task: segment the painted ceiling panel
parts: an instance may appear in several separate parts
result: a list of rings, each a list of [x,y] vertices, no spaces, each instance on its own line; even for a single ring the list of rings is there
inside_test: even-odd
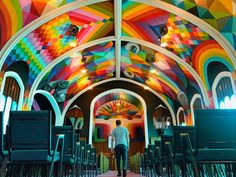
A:
[[[121,100],[115,100],[117,101],[112,101],[105,104],[99,107],[95,113],[95,118],[98,119],[107,119],[105,120],[112,118],[117,118],[130,119],[128,120],[135,118],[141,118],[142,114],[139,109],[135,106],[131,104],[128,102]]]
[[[45,75],[40,87],[43,87],[42,83],[46,83],[58,80],[64,80],[69,81],[69,87],[67,93],[67,99],[72,98],[77,93],[82,90],[94,83],[101,81],[101,80],[113,77],[115,72],[115,61],[114,46],[113,42],[109,42],[101,44],[86,49],[76,53],[60,62],[56,65]]]
[[[121,70],[126,77],[133,79],[146,84],[156,91],[165,94],[171,98],[177,100],[177,95],[180,90],[186,92],[186,89],[188,86],[190,84],[200,92],[199,86],[191,74],[187,70],[183,70],[183,66],[179,65],[176,61],[160,53],[141,45],[133,43],[122,42],[122,51],[121,53],[122,57],[121,66]],[[192,78],[189,81],[188,77]],[[131,48],[133,50],[127,50]]]
[[[12,1],[8,0],[2,0],[0,3],[0,23],[2,27],[3,31],[0,36],[0,43],[1,41],[0,50],[4,45],[10,38],[12,36],[19,30],[28,24],[42,15],[43,15],[64,5],[72,2],[76,0],[49,0],[51,1],[45,0],[16,0]]]
[[[178,101],[177,94],[181,91],[186,93],[189,87],[193,87],[195,91],[201,93],[199,86],[195,79],[198,74],[205,87],[209,92],[210,88],[207,77],[207,67],[210,62],[222,62],[232,73],[234,70],[233,59],[229,57],[226,51],[219,44],[225,44],[225,41],[217,42],[208,34],[201,29],[201,25],[197,26],[175,14],[156,7],[129,0],[117,1],[122,3],[122,25],[115,25],[122,29],[122,37],[133,37],[133,40],[140,39],[157,45],[163,47],[163,50],[155,51],[144,45],[135,44],[131,47],[126,45],[128,42],[121,41],[121,60],[115,57],[120,55],[115,52],[115,45],[116,41],[98,44],[83,50],[79,51],[57,63],[44,77],[40,86],[46,83],[61,80],[69,81],[69,87],[67,91],[66,100],[67,101],[80,91],[93,84],[111,77],[116,77],[116,67],[121,65],[121,73],[117,73],[117,75],[137,81],[148,86],[163,96],[169,102]],[[5,72],[11,64],[17,61],[24,61],[29,65],[30,73],[25,93],[29,93],[31,87],[41,72],[59,57],[74,48],[95,40],[110,36],[114,36],[117,40],[121,37],[113,32],[120,29],[114,29],[114,1],[104,1],[72,10],[61,7],[68,11],[67,13],[60,15],[38,27],[32,31],[26,31],[27,35],[21,38],[17,44],[8,50],[4,51],[7,55],[0,55],[5,57],[0,59],[4,61],[0,76],[2,78]],[[20,0],[10,1],[4,0],[0,2],[0,48],[2,48],[9,38],[24,26],[31,22],[42,15],[46,15],[49,12],[69,3],[74,2],[74,0],[44,1],[46,0]],[[233,6],[234,1],[212,0],[162,0],[189,12],[204,20],[222,33],[235,48],[236,34],[236,13]],[[70,30],[73,25],[78,26],[78,33],[72,36]],[[183,66],[176,62],[178,57],[187,63]],[[166,50],[173,53],[172,58],[164,55],[160,52],[168,53]],[[193,68],[197,73],[192,73],[186,65]],[[24,99],[28,99],[27,94]]]
[[[95,104],[94,108],[94,112],[95,118],[101,119],[120,118],[125,118],[129,119],[136,118],[141,118],[143,113],[143,108],[141,103],[140,100],[135,97],[124,92],[114,92],[116,93],[111,93],[104,96],[98,99]]]
[[[192,14],[198,17],[215,28],[217,30],[227,39],[232,46],[236,49],[236,14],[235,1],[233,0],[180,0],[182,1],[176,0],[161,0],[163,1],[171,4],[191,13]]]
[[[234,2],[233,0],[223,1],[225,0],[180,0],[161,0],[167,3],[171,4],[188,12],[198,17],[218,30],[229,42],[236,50],[236,12]],[[0,50],[9,39],[9,38],[15,34],[19,30],[26,25],[42,15],[46,14],[51,11],[57,9],[57,8],[75,1],[76,0],[61,0],[57,1],[51,0],[50,1],[44,0],[26,0],[14,1],[2,0],[0,4],[0,13],[1,11],[0,21],[3,31],[0,37]],[[123,6],[124,11],[130,5],[127,1]]]
[[[30,72],[30,79],[28,85],[30,86],[41,71],[51,62],[61,55],[70,50],[78,45],[86,43],[93,40],[108,36],[113,35],[114,28],[113,19],[113,8],[110,8],[114,5],[110,2],[102,2],[104,3],[99,3],[80,8],[57,17],[46,23],[31,32],[18,42],[16,46],[12,49],[5,62],[3,68],[5,69],[12,63],[16,61],[23,60],[29,64]],[[72,23],[76,23],[78,25],[79,31],[76,36],[71,36],[68,31]],[[104,10],[100,11],[101,7]]]
[[[231,59],[229,57],[223,48],[214,40],[210,40],[203,42],[195,48],[195,49],[192,55],[192,65],[193,67],[197,72],[201,78],[203,80],[204,84],[209,91],[210,87],[210,86],[208,82],[207,75],[207,68],[209,63],[215,61],[217,61],[224,64],[229,70],[229,71],[233,72],[234,70],[234,66]]]
[[[187,62],[191,65],[192,59],[192,54],[195,48],[200,44],[205,41],[209,40],[213,40],[212,37],[198,27],[182,18],[164,10],[151,6],[131,1],[123,1],[122,22],[122,35],[141,39],[158,45],[165,48],[170,51],[174,53]],[[162,36],[160,30],[161,26],[166,26],[168,30],[167,34]]]

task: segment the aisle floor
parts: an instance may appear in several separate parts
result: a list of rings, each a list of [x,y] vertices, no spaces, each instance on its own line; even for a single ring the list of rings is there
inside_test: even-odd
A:
[[[104,174],[98,175],[98,177],[117,177],[117,171],[110,171]],[[128,171],[127,172],[127,177],[145,177],[139,174]]]

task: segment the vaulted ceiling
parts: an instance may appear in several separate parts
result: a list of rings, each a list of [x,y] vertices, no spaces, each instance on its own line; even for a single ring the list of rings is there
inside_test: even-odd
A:
[[[18,61],[23,61],[29,65],[29,75],[25,85],[25,108],[29,107],[35,91],[43,87],[45,83],[49,83],[59,80],[65,81],[69,84],[65,100],[64,107],[68,107],[79,93],[84,92],[98,84],[115,80],[121,80],[138,84],[156,93],[164,100],[171,105],[178,100],[178,94],[183,91],[190,99],[195,94],[200,94],[206,106],[212,105],[211,90],[207,72],[209,63],[214,62],[217,69],[217,64],[223,64],[228,72],[235,73],[236,57],[236,6],[234,1],[212,0],[148,0],[144,1],[138,0],[80,0],[76,1],[70,0],[57,1],[35,0],[18,0],[14,1],[2,0],[0,4],[0,57],[1,79],[11,65]]]

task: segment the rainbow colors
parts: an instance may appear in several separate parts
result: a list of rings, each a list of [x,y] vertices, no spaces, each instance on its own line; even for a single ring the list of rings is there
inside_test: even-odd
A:
[[[213,40],[210,40],[203,43],[196,47],[193,53],[193,57],[192,63],[193,67],[202,79],[205,85],[208,90],[210,89],[210,86],[207,77],[207,68],[209,63],[212,62],[217,61],[224,64],[229,70],[231,72],[235,71],[234,70],[234,67],[232,62],[229,57],[225,51],[217,42]]]
[[[53,67],[44,77],[40,85],[44,86],[41,84],[58,80],[64,80],[69,81],[70,86],[68,88],[66,100],[68,100],[78,93],[80,91],[91,85],[104,79],[110,78],[114,76],[115,68],[115,61],[114,46],[113,42],[109,42],[100,44],[75,53],[72,56],[65,59]]]
[[[165,94],[174,100],[177,100],[177,95],[180,90],[187,92],[188,85],[194,87],[196,91],[200,92],[199,86],[191,74],[185,69],[175,61],[164,55],[151,49],[141,45],[135,44],[131,44],[134,45],[139,46],[140,50],[138,53],[134,51],[128,51],[125,47],[131,43],[123,42],[122,52],[122,56],[121,71],[126,75],[124,76],[137,81],[146,84],[159,93]],[[155,58],[155,61],[151,62],[148,62],[148,57],[151,56]],[[188,77],[192,78],[189,81]],[[129,75],[125,74],[129,72]]]
[[[140,101],[140,100],[133,96],[124,92],[114,92],[116,93],[111,93],[104,96],[97,100],[94,107],[94,114],[96,115],[100,115],[101,112],[104,112],[104,114],[108,114],[114,112],[117,107],[117,106],[122,107],[128,108],[129,109],[125,111],[128,112],[131,107],[141,115],[143,111],[143,107],[141,102]],[[106,103],[109,103],[109,105],[106,105]],[[131,104],[126,104],[129,103]]]
[[[235,1],[233,0],[190,0],[192,1],[186,0],[161,0],[163,1],[171,4],[178,7],[198,17],[219,31],[228,41],[236,50],[236,20],[235,5]]]
[[[43,15],[51,11],[56,9],[61,6],[65,5],[65,4],[73,2],[74,0],[53,1],[43,0],[2,0],[0,4],[0,29],[2,30],[0,34],[1,34],[0,39],[0,50],[6,43],[15,33],[28,24],[42,15]]]
[[[185,61],[191,64],[191,56],[194,48],[202,42],[212,38],[207,33],[203,31],[198,27],[180,17],[170,13],[162,9],[140,3],[129,1],[124,1],[122,8],[122,35],[136,38],[144,40],[166,48],[168,50],[173,52]],[[163,36],[160,33],[160,27],[165,26],[168,28],[168,33]]]
[[[29,64],[30,72],[28,87],[32,85],[36,78],[39,74],[47,65],[58,57],[75,47],[93,40],[108,36],[113,35],[113,8],[110,8],[114,5],[110,2],[102,2],[104,3],[99,3],[77,9],[59,16],[44,24],[31,32],[19,41],[15,47],[11,50],[3,66],[4,70],[11,64],[16,61],[22,60]],[[77,24],[80,30],[76,36],[69,36],[68,30],[71,24]],[[99,9],[103,9],[102,11]]]

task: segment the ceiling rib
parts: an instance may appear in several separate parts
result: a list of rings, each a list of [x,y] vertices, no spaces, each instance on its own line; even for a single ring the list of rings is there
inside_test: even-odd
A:
[[[122,0],[114,0],[114,10],[115,30],[116,41],[115,44],[115,49],[116,65],[116,78],[119,79],[120,79],[120,74],[121,58],[121,27],[122,11]]]

